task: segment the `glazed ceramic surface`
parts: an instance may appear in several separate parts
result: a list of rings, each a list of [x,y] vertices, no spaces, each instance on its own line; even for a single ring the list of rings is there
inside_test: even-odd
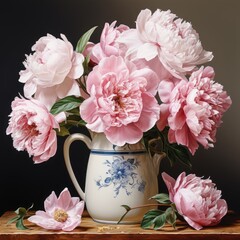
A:
[[[152,159],[142,142],[135,144],[127,144],[121,147],[111,144],[106,138],[104,134],[93,134],[91,139],[83,134],[76,133],[69,136],[66,140],[64,146],[64,156],[67,168],[74,185],[80,196],[86,202],[86,207],[90,215],[95,221],[105,223],[117,223],[121,217],[125,213],[125,209],[120,205],[126,205],[133,207],[151,203],[149,198],[158,193],[158,177],[159,166],[162,155],[156,153]],[[83,141],[90,150],[88,165],[86,174],[85,193],[81,188],[74,174],[71,164],[69,151],[71,143],[77,140]],[[130,211],[123,220],[122,223],[133,223],[140,222],[143,216],[150,208],[141,208]]]

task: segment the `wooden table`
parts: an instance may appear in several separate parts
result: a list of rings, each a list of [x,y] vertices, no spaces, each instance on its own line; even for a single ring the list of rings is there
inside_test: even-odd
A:
[[[112,239],[116,240],[121,239],[125,240],[129,239],[158,240],[198,240],[240,240],[240,216],[230,212],[224,217],[219,225],[212,227],[208,227],[198,231],[191,228],[184,222],[178,222],[177,226],[177,230],[175,230],[170,226],[166,226],[161,230],[157,231],[149,230],[144,230],[140,228],[139,224],[127,225],[112,225],[96,223],[85,212],[82,219],[82,222],[79,227],[70,232],[56,231],[49,231],[39,227],[25,220],[25,225],[31,229],[27,230],[17,230],[14,223],[9,225],[7,225],[8,220],[14,216],[15,216],[13,212],[6,212],[0,219],[0,240],[43,240],[47,239],[56,240],[73,240],[78,239],[82,240],[95,239],[99,240]]]

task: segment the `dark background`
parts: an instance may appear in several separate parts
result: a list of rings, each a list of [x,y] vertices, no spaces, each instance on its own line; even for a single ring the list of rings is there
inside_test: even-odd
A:
[[[22,93],[23,84],[18,82],[20,70],[24,69],[22,62],[25,58],[25,54],[30,54],[32,45],[41,37],[49,33],[59,38],[61,33],[65,34],[74,47],[82,34],[95,25],[99,26],[91,39],[95,42],[99,41],[100,34],[105,22],[110,22],[117,20],[118,24],[123,23],[135,28],[135,21],[140,10],[148,8],[154,11],[158,8],[165,10],[169,9],[178,16],[192,23],[199,34],[204,48],[214,53],[214,59],[208,64],[214,67],[216,74],[215,80],[222,84],[232,99],[233,103],[230,109],[224,114],[222,126],[218,129],[217,140],[214,148],[206,150],[200,147],[192,160],[193,167],[190,171],[179,165],[170,168],[168,161],[162,161],[160,172],[165,171],[175,177],[184,170],[195,173],[199,176],[210,177],[222,191],[222,195],[227,201],[230,209],[240,210],[240,156],[239,138],[240,132],[239,128],[240,120],[240,90],[239,71],[240,65],[239,50],[240,38],[239,34],[240,24],[239,14],[240,10],[240,1],[236,0],[128,0],[115,1],[111,0],[90,0],[86,1],[76,0],[9,0],[5,2],[5,7],[1,6],[0,23],[1,38],[0,42],[1,52],[0,64],[1,72],[0,99],[1,106],[0,123],[1,152],[0,167],[0,214],[8,210],[14,210],[20,206],[27,207],[34,203],[34,209],[42,209],[44,200],[53,190],[58,194],[67,186],[73,196],[77,195],[66,170],[62,153],[63,138],[59,140],[58,153],[47,162],[35,165],[26,152],[19,152],[13,148],[11,137],[4,134],[8,124],[8,115],[11,111],[11,103],[15,96]],[[74,168],[78,171],[77,176],[84,187],[88,153],[86,147],[79,143],[74,143],[72,148]],[[161,178],[159,176],[160,193],[166,190]]]

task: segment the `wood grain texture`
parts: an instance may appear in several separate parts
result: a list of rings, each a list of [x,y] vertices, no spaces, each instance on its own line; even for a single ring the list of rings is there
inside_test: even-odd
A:
[[[140,228],[139,224],[123,225],[122,224],[116,225],[101,224],[93,221],[85,211],[80,226],[70,232],[56,231],[49,231],[35,225],[25,220],[25,225],[31,229],[27,230],[17,230],[14,223],[7,225],[8,220],[14,216],[14,212],[6,212],[0,219],[0,240],[49,240],[47,239],[56,240],[73,240],[77,239],[86,240],[101,240],[105,239],[124,240],[132,240],[136,239],[141,240],[174,240],[209,240],[240,240],[240,216],[230,212],[224,217],[219,225],[212,227],[207,227],[198,231],[191,228],[184,222],[178,222],[177,226],[177,230],[175,230],[170,226],[166,226],[161,230],[157,231],[149,230],[144,230]]]

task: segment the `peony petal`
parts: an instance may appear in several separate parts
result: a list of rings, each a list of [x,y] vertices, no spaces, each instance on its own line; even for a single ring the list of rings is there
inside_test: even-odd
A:
[[[66,222],[65,221],[62,227],[62,230],[65,231],[71,231],[76,228],[76,227],[80,225],[81,221],[81,217],[79,214],[79,216],[72,218],[68,218]]]
[[[64,97],[73,95],[78,97],[79,95],[80,97],[80,89],[76,81],[76,80],[69,78],[65,78],[65,79],[62,83],[62,84],[57,85],[55,90],[56,94],[59,99],[64,98]]]
[[[129,58],[132,54],[133,55],[135,56],[138,50],[142,43],[138,36],[138,33],[136,29],[130,29],[121,33],[119,37],[118,37],[116,41],[122,45],[125,46],[127,46],[125,55]],[[129,59],[132,60],[134,59]]]
[[[147,61],[151,60],[156,57],[158,53],[157,46],[153,44],[149,43],[146,43],[144,44],[138,48],[137,57],[139,58],[143,58],[147,60]]]
[[[143,93],[142,96],[143,105],[143,109],[142,111],[139,120],[134,124],[143,132],[145,132],[153,127],[159,118],[160,114],[160,107],[155,97],[149,94],[145,93]]]
[[[169,131],[169,142],[174,143],[172,142],[176,142],[183,145],[187,146],[193,156],[198,148],[198,145],[195,138],[194,138],[189,130],[185,124],[181,130],[173,131]],[[170,134],[174,134],[174,139],[173,136]]]
[[[174,202],[174,197],[175,193],[174,191],[175,179],[173,178],[165,172],[163,172],[162,175],[162,177],[168,189],[169,193],[169,197],[171,202]]]
[[[53,230],[61,230],[63,226],[63,223],[55,221],[53,218],[47,218],[42,216],[34,215],[30,217],[29,216],[28,221],[29,221],[38,225],[39,226],[40,226],[46,229]]]
[[[64,188],[64,189],[60,194],[57,200],[57,205],[59,208],[64,210],[67,211],[72,202],[71,196],[69,191],[68,188]]]
[[[79,197],[72,197],[71,200],[71,207],[75,207],[79,202],[79,200],[80,202]]]
[[[167,104],[162,103],[160,106],[160,117],[156,124],[158,129],[161,131],[168,125],[168,122],[167,122],[169,114],[170,114],[169,109],[169,105]]]
[[[24,95],[26,98],[30,98],[36,93],[37,89],[37,87],[35,83],[33,82],[28,82],[24,85],[23,92],[24,90]]]
[[[143,134],[141,130],[133,124],[130,124],[130,125],[117,128],[112,127],[108,128],[105,132],[107,139],[113,144],[118,146],[122,146],[126,143],[128,143],[132,144],[136,143],[141,139]]]
[[[55,86],[53,87],[45,88],[43,92],[42,88],[38,87],[38,88],[34,96],[34,98],[38,100],[40,102],[44,104],[48,109],[49,111],[53,105],[56,101],[57,99],[57,95],[54,94],[55,90],[56,92],[56,88]]]
[[[86,127],[91,130],[97,132],[103,132],[105,129],[105,125],[100,117],[99,115],[98,117],[97,106],[96,101],[94,97],[91,97],[87,99],[80,105],[80,114],[83,120],[88,123],[87,124]]]
[[[165,103],[169,101],[170,99],[171,94],[175,86],[173,82],[174,81],[168,80],[162,80],[159,85],[158,90],[159,98],[160,96],[161,101]]]
[[[202,200],[201,196],[200,196],[193,191],[192,189],[180,188],[176,193],[174,196],[174,202],[176,205],[176,207],[180,213],[184,216],[186,216],[185,215],[189,217],[194,221],[199,221],[200,217],[200,215],[203,215],[204,213],[200,211],[198,211],[202,209],[198,209],[197,206],[201,206],[202,202],[199,205],[199,202],[197,202]]]
[[[137,17],[136,24],[136,28],[137,30],[143,38],[143,40],[146,40],[148,37],[145,32],[145,25],[147,21],[151,18],[151,14],[152,14],[150,10],[148,9],[144,9],[143,11],[142,9]]]
[[[81,202],[77,201],[79,202],[77,204],[73,204],[73,207],[69,210],[68,211],[69,216],[72,217],[80,215],[81,216],[84,210],[84,201],[79,201]],[[79,198],[77,199],[79,200]]]
[[[44,207],[46,212],[48,212],[52,213],[55,208],[57,201],[57,197],[54,191],[52,191],[52,193],[48,196],[44,202]]]
[[[51,218],[53,217],[46,212],[39,210],[35,212],[35,215],[40,216],[46,218]]]
[[[66,121],[66,119],[67,117],[65,112],[61,112],[56,115],[54,117],[58,123],[60,123]]]
[[[199,224],[193,221],[189,218],[187,216],[183,216],[183,217],[190,226],[197,230],[200,230],[204,227]]]
[[[73,79],[77,79],[81,77],[83,74],[84,70],[83,66],[84,56],[80,53],[75,52],[73,53],[72,62],[72,67],[69,73],[68,72],[68,77]]]
[[[130,76],[132,78],[136,78],[136,80],[141,77],[143,77],[150,80],[147,81],[147,83],[146,90],[154,96],[155,96],[156,93],[158,88],[159,80],[158,75],[157,77],[156,73],[149,69],[145,67],[139,70],[135,70]]]

